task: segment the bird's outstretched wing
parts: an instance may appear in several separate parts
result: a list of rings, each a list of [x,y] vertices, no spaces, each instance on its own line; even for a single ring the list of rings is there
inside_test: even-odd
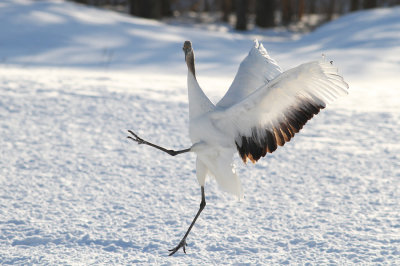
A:
[[[244,162],[249,158],[253,162],[266,155],[267,151],[271,153],[288,141],[316,114],[329,102],[341,95],[348,93],[348,85],[338,73],[336,68],[330,63],[317,61],[300,65],[281,74],[267,84],[262,86],[233,106],[214,112],[211,118],[215,126],[235,142],[238,151]]]
[[[254,42],[254,47],[250,51],[246,58],[242,61],[234,80],[224,97],[218,102],[217,106],[222,107],[228,107],[238,102],[250,94],[259,87],[267,83],[283,72],[274,59],[271,58],[261,43],[256,40]]]

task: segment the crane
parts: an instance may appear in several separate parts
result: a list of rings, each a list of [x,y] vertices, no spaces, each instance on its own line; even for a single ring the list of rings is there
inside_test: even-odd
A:
[[[239,199],[243,199],[243,190],[238,176],[232,163],[233,155],[237,151],[245,164],[249,160],[254,163],[267,154],[275,151],[278,146],[282,146],[297,134],[307,122],[330,102],[340,96],[348,93],[348,85],[338,73],[337,68],[325,60],[309,62],[283,72],[275,60],[271,58],[261,43],[256,40],[247,57],[241,63],[237,73],[230,87],[224,96],[216,105],[211,102],[199,85],[196,78],[194,50],[190,41],[184,41],[183,49],[188,70],[187,79],[189,107],[189,134],[192,144],[190,148],[179,150],[171,150],[147,141],[138,136],[135,132],[128,130],[130,139],[140,144],[148,145],[173,156],[188,152],[193,152],[197,155],[196,162],[196,176],[201,189],[201,201],[199,209],[192,222],[181,240],[176,247],[170,250],[170,256],[175,254],[181,247],[186,254],[186,240],[192,228],[206,204],[204,187],[207,175],[214,177],[221,189],[234,195]]]

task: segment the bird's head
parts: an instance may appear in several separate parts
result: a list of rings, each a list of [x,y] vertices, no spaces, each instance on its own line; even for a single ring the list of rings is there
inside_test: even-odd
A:
[[[185,57],[193,52],[192,45],[193,44],[189,41],[185,41],[183,45],[183,49],[185,56]]]
[[[187,64],[189,71],[195,76],[194,58],[194,53],[192,47],[192,43],[189,41],[185,41],[183,45],[183,50],[185,54],[185,60]]]

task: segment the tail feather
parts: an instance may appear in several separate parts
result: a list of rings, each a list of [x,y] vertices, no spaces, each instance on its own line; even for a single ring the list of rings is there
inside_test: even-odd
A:
[[[200,156],[200,159],[207,168],[208,174],[215,178],[220,188],[221,189],[237,197],[238,200],[242,200],[244,197],[242,186],[239,178],[235,171],[234,165],[232,163],[232,152],[227,153],[219,152],[213,156]]]

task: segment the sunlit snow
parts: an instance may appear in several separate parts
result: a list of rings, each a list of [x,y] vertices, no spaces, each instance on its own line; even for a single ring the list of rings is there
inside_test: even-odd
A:
[[[196,53],[198,82],[215,103],[221,98],[231,83],[240,62],[253,45],[252,36],[231,32],[215,32],[168,25],[62,1],[4,0],[0,7],[0,264],[95,264],[258,264],[375,264],[397,264],[400,260],[400,67],[400,8],[386,8],[354,13],[340,18],[298,39],[282,41],[266,36],[257,36],[269,53],[285,70],[305,62],[320,59],[323,54],[336,65],[350,86],[350,94],[336,101],[309,122],[292,141],[253,165],[245,165],[235,156],[245,195],[243,202],[219,190],[213,179],[206,183],[207,205],[188,238],[187,255],[180,251],[170,258],[167,252],[179,242],[197,210],[200,199],[200,190],[194,172],[195,156],[190,154],[171,157],[149,147],[139,146],[126,139],[128,129],[134,130],[147,139],[167,147],[179,149],[189,147],[186,72],[182,45],[185,40],[192,40]]]

